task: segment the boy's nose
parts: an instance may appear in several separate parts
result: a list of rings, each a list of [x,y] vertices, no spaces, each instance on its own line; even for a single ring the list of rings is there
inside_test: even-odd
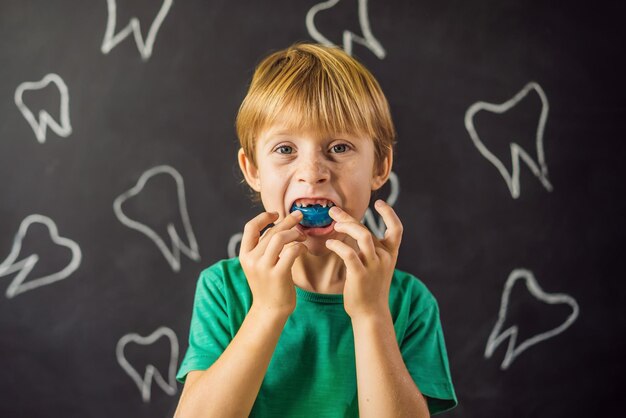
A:
[[[307,183],[312,184],[320,184],[325,182],[329,180],[330,174],[328,168],[320,161],[315,159],[304,163],[299,167],[298,174],[298,181]]]

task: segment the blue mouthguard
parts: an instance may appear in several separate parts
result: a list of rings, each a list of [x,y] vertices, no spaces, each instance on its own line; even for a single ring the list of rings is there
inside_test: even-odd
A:
[[[323,227],[327,226],[331,224],[333,220],[329,215],[329,211],[330,207],[324,207],[318,204],[306,207],[297,207],[295,204],[291,206],[290,212],[297,210],[302,212],[303,218],[300,222],[301,225],[305,227]]]

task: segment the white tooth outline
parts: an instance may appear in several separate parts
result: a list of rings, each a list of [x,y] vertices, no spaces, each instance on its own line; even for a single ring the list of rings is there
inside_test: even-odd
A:
[[[366,47],[376,55],[380,59],[386,58],[386,51],[372,33],[370,26],[367,5],[367,0],[358,0],[358,15],[362,33],[364,37],[358,36],[352,32],[347,30],[343,30],[343,48],[348,55],[352,55],[352,47],[354,41]],[[327,46],[334,46],[334,44],[320,33],[315,26],[315,16],[319,11],[329,9],[335,6],[340,0],[329,0],[315,5],[307,12],[305,23],[310,36],[318,42]]]
[[[159,11],[156,16],[151,25],[145,43],[143,39],[140,28],[140,22],[138,18],[132,17],[126,27],[115,35],[116,21],[116,0],[107,0],[107,6],[108,14],[105,35],[101,47],[101,52],[106,55],[118,44],[126,38],[132,32],[138,49],[142,59],[145,63],[151,56],[154,43],[158,32],[173,3],[173,0],[164,0]]]
[[[367,226],[374,235],[380,239],[382,239],[386,230],[386,226],[383,219],[379,216],[377,222],[374,212],[368,207],[361,222]],[[391,171],[389,176],[390,188],[390,193],[385,201],[389,206],[393,207],[397,201],[400,191],[399,179],[395,172]]]
[[[498,316],[498,320],[491,333],[488,339],[484,354],[485,359],[491,358],[496,348],[508,338],[510,337],[505,357],[500,366],[501,370],[506,370],[510,365],[523,351],[540,342],[553,337],[563,332],[576,320],[579,314],[579,306],[575,299],[569,295],[560,293],[555,293],[549,294],[543,291],[531,271],[523,268],[519,268],[513,270],[507,279],[501,299],[501,303]],[[510,293],[514,284],[518,280],[525,280],[527,289],[534,297],[543,302],[550,304],[569,304],[572,308],[572,312],[563,324],[548,331],[538,334],[533,337],[526,340],[516,348],[515,345],[517,341],[518,329],[517,325],[510,326],[503,332],[500,331],[506,318]]]
[[[532,172],[540,181],[546,190],[552,191],[553,187],[548,179],[548,170],[545,160],[543,144],[543,136],[549,110],[549,104],[546,94],[538,83],[531,81],[524,86],[522,90],[509,100],[501,104],[496,104],[480,101],[471,105],[465,113],[465,126],[474,144],[481,154],[496,167],[504,179],[513,198],[517,199],[520,195],[519,170],[519,158],[521,157]],[[501,114],[509,110],[520,102],[532,90],[536,91],[542,103],[542,108],[536,132],[536,149],[537,157],[540,168],[524,149],[514,142],[510,143],[512,166],[512,174],[510,174],[501,161],[487,149],[477,134],[473,121],[475,114],[484,109],[493,113]]]
[[[0,265],[0,277],[10,274],[17,270],[20,270],[7,289],[5,294],[7,298],[11,298],[22,293],[69,277],[80,265],[82,258],[82,253],[79,246],[75,241],[59,236],[57,226],[51,218],[38,214],[31,214],[22,221],[18,230],[14,238],[12,247],[9,255]],[[72,253],[72,258],[69,264],[60,271],[49,275],[31,280],[24,284],[24,281],[39,260],[39,255],[33,254],[18,262],[16,262],[22,247],[22,242],[31,224],[42,223],[47,227],[52,241],[56,244],[69,248]]]
[[[46,134],[48,125],[59,137],[68,137],[72,132],[69,115],[69,96],[68,87],[60,76],[55,73],[47,73],[40,81],[32,82],[24,82],[18,85],[14,94],[14,102],[24,117],[31,127],[39,143],[44,143],[46,140]],[[27,90],[37,90],[45,88],[51,82],[55,84],[59,91],[60,95],[60,114],[61,124],[57,123],[48,112],[43,109],[39,111],[39,122],[35,117],[28,107],[23,103],[23,93]]]
[[[176,394],[178,390],[175,378],[176,370],[178,359],[179,346],[177,337],[174,331],[168,327],[162,326],[146,337],[143,337],[136,333],[130,333],[123,336],[118,342],[116,348],[116,354],[117,360],[122,368],[132,379],[139,389],[144,403],[150,402],[152,381],[154,380],[166,394],[172,396]],[[143,379],[135,368],[126,360],[124,353],[124,348],[128,343],[133,342],[142,345],[150,345],[163,336],[167,337],[170,341],[170,359],[168,377],[167,383],[158,369],[152,364],[147,364],[144,374]]]
[[[227,253],[229,258],[233,258],[237,256],[238,254],[237,249],[241,242],[243,235],[244,234],[240,232],[235,234],[229,239],[229,242],[227,248]]]
[[[181,251],[190,258],[195,261],[201,260],[195,236],[192,229],[191,224],[187,210],[183,178],[177,170],[168,165],[159,165],[145,171],[140,177],[135,186],[123,193],[114,200],[113,205],[114,212],[121,223],[144,234],[154,242],[162,253],[165,258],[175,272],[180,271],[180,253]],[[128,218],[123,212],[121,208],[122,204],[128,199],[140,193],[148,180],[152,177],[159,174],[167,174],[173,177],[176,184],[180,215],[191,249],[182,241],[174,226],[170,222],[167,226],[167,230],[172,243],[172,251],[169,250],[165,243],[154,230],[141,223]]]

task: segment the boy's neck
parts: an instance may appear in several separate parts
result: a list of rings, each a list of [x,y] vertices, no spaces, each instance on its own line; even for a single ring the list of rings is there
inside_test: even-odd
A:
[[[322,256],[316,256],[306,253],[297,258],[292,268],[292,274],[294,282],[296,286],[305,290],[317,293],[330,294],[339,294],[343,293],[346,272],[343,260],[334,253],[330,253]]]

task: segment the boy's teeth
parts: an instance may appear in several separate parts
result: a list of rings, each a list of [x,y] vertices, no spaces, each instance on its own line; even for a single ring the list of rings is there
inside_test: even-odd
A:
[[[325,200],[315,200],[317,201],[304,203],[301,201],[296,201],[295,204],[296,207],[308,207],[313,206],[317,204],[323,207],[331,207],[335,205],[331,201]]]

